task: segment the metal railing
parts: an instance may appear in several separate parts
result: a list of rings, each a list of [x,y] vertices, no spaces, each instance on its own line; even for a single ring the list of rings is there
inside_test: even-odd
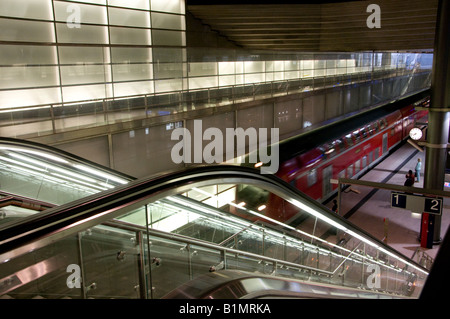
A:
[[[102,193],[33,215],[10,227],[0,227],[0,294],[16,298],[31,298],[38,295],[48,298],[160,298],[187,282],[209,272],[234,269],[284,278],[355,288],[405,297],[417,296],[428,274],[425,269],[319,204],[304,196],[294,188],[271,175],[262,175],[253,169],[232,166],[197,167],[151,180],[139,180],[117,189]],[[339,245],[330,240],[324,240],[316,236],[308,228],[297,229],[279,222],[275,225],[263,216],[259,224],[179,195],[192,188],[215,185],[219,182],[227,185],[239,183],[261,187],[283,198],[298,208],[300,214],[310,214],[325,228],[335,227],[347,238],[344,245]],[[151,224],[150,205],[157,205],[164,210],[172,200],[181,214],[189,213],[188,221],[172,232],[158,230]],[[219,245],[231,236],[245,243],[232,248]],[[215,240],[206,240],[211,232],[223,232],[223,236]],[[231,232],[226,229],[240,229]]]

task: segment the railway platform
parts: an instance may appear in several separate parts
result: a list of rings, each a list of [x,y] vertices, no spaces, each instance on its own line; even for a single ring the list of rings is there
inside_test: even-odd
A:
[[[373,235],[406,256],[415,258],[418,254],[424,254],[429,258],[435,258],[441,245],[435,245],[429,249],[421,247],[419,239],[421,219],[421,215],[404,209],[391,207],[390,196],[391,190],[379,189],[357,185],[352,185],[341,193],[340,207],[337,212],[352,223]],[[425,153],[419,151],[406,142],[360,178],[360,180],[397,185],[404,185],[405,176],[409,169],[413,171],[419,157],[423,162],[420,181],[414,183],[414,187],[423,188],[425,160]],[[448,211],[450,207],[450,198],[444,198],[444,203],[441,221],[441,228],[440,237],[444,238],[450,222]],[[331,208],[333,203],[331,202],[326,205]]]

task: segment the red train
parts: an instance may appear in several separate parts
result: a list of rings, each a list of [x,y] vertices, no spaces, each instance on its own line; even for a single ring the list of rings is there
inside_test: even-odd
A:
[[[395,147],[408,137],[410,129],[415,126],[417,121],[427,116],[427,111],[416,110],[416,106],[426,106],[429,102],[429,97],[421,98],[418,102],[416,96],[416,102],[407,101],[393,103],[345,120],[280,143],[280,166],[276,175],[315,200],[323,203],[337,192],[337,185],[330,183],[330,179],[347,178],[357,178],[385,156]],[[237,191],[237,202],[246,202],[246,207],[254,210],[265,205],[265,209],[260,211],[267,216],[283,222],[288,222],[299,211],[285,202],[275,198],[274,196],[258,190],[254,187],[241,187]],[[251,217],[246,214],[246,218]]]

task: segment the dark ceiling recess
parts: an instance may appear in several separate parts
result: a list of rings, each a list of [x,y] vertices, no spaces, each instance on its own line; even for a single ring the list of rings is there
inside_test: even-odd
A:
[[[211,29],[244,49],[261,50],[270,50],[324,52],[381,51],[404,51],[421,52],[433,50],[438,0],[420,0],[398,1],[387,0],[377,1],[297,1],[261,1],[217,1],[187,0],[187,11]],[[377,4],[379,8],[380,28],[369,28],[367,21],[375,11],[367,9],[372,4]]]

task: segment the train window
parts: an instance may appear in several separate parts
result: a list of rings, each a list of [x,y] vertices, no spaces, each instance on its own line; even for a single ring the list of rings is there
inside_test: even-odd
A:
[[[345,169],[341,171],[338,173],[338,178],[345,178]]]
[[[352,178],[353,176],[353,164],[351,164],[347,169],[347,174],[348,178]]]
[[[375,132],[378,132],[379,131],[379,127],[378,122],[374,122],[376,123],[373,123],[373,125]]]
[[[319,148],[323,151],[323,152],[325,159],[328,158],[330,158],[336,155],[337,151],[335,146],[335,142],[334,142],[330,144],[326,144]]]
[[[380,149],[379,147],[375,149],[374,152],[374,161],[378,159],[380,155]]]
[[[366,168],[367,164],[367,156],[364,156],[362,159],[362,169]]]
[[[363,128],[361,131],[362,137],[365,138],[367,137],[369,129],[368,125],[367,127]]]
[[[355,163],[355,174],[357,174],[360,170],[360,160],[357,160]]]
[[[310,171],[307,176],[307,181],[308,187],[310,187],[317,183],[317,171],[318,170],[314,169]]]
[[[360,142],[361,138],[360,131],[358,130],[356,131],[355,132],[354,130],[353,135],[355,142],[356,143]]]
[[[368,164],[370,165],[373,161],[373,151],[371,151],[368,155]]]
[[[385,124],[384,120],[380,120],[379,125],[381,130],[385,128]]]
[[[345,139],[347,143],[348,146],[352,146],[353,145],[353,141],[352,136],[351,134],[347,134],[345,137]]]

